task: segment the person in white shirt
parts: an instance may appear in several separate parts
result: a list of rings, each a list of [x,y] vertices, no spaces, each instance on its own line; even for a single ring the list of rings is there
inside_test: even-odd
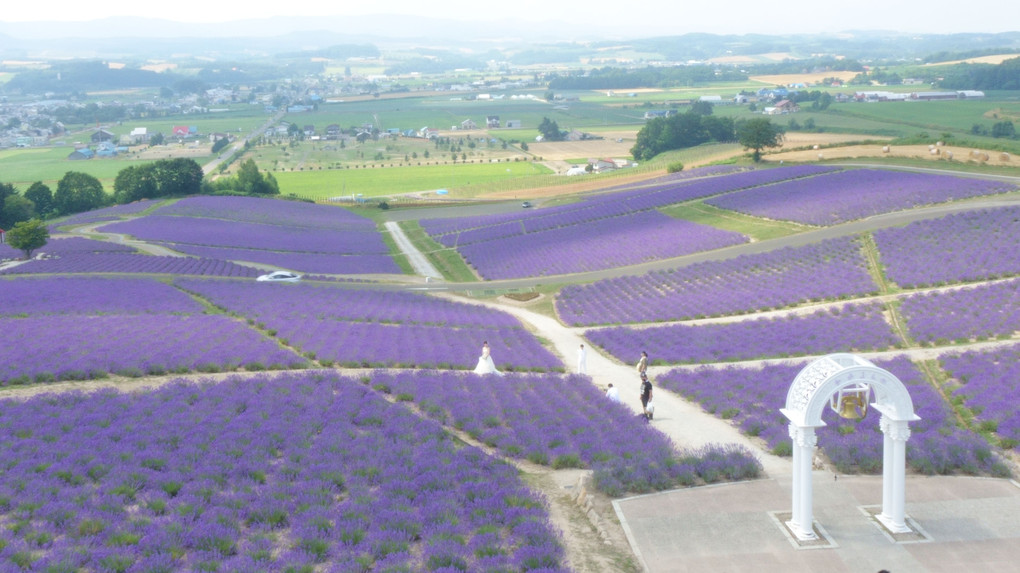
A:
[[[579,348],[578,355],[578,374],[587,374],[587,370],[586,349],[584,344],[581,344]]]
[[[617,402],[621,401],[619,396],[618,389],[614,387],[611,382],[608,386],[606,393],[606,397],[613,401]]]

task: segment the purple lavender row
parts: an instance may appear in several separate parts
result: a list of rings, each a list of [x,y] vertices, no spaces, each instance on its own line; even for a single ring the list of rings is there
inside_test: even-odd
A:
[[[171,247],[177,251],[191,255],[205,258],[256,263],[307,273],[334,274],[400,274],[401,270],[389,254],[344,255],[253,249],[225,248],[175,244]]]
[[[242,323],[224,316],[108,315],[86,317],[65,315],[48,316],[0,320],[0,380],[7,384],[60,379],[81,379],[101,377],[108,373],[137,376],[175,371],[220,371],[246,367],[304,367],[305,360],[262,336]]]
[[[50,277],[46,278],[22,278],[0,282],[0,290],[3,294],[3,305],[0,309],[0,316],[37,316],[45,314],[145,314],[198,313],[203,310],[202,305],[175,288],[154,280],[130,278]]]
[[[152,201],[140,201],[132,203],[107,207],[91,211],[80,213],[55,221],[52,226],[61,227],[73,226],[107,220],[114,220],[119,219],[125,216],[135,215],[159,204],[158,202]]]
[[[725,479],[744,479],[757,476],[762,468],[751,452],[732,446],[712,447],[696,452],[678,452],[668,437],[651,427],[622,404],[609,400],[593,385],[575,376],[533,375],[514,375],[502,377],[464,375],[448,372],[421,372],[417,373],[378,373],[371,378],[373,384],[400,397],[415,400],[426,414],[510,456],[557,468],[580,467],[593,468],[596,485],[610,495],[617,496],[629,492],[646,492],[693,484],[701,480],[709,482]]]
[[[626,191],[667,183],[679,182],[692,179],[725,175],[730,175],[739,172],[753,169],[753,167],[732,165],[715,165],[688,169],[664,175],[637,183],[630,183],[622,185],[610,187],[599,191],[599,193],[609,192]]]
[[[693,370],[672,370],[655,382],[663,387],[696,401],[706,410],[725,419],[730,419],[746,434],[763,438],[775,454],[789,455],[791,450],[787,419],[778,411],[784,404],[788,388],[805,364],[764,365],[761,369],[729,367],[718,369],[703,367]],[[907,463],[910,468],[925,475],[954,473],[1008,475],[1004,465],[994,456],[988,443],[977,434],[959,427],[949,407],[908,358],[902,356],[886,361],[875,361],[875,365],[887,370],[903,382],[911,396],[915,411],[922,420],[910,424],[911,437],[907,444]],[[826,408],[822,418],[828,425],[817,430],[819,446],[841,473],[880,473],[883,459],[883,435],[879,428],[877,412],[870,412],[866,418],[856,422],[843,419]]]
[[[836,352],[883,350],[898,346],[899,342],[883,316],[881,304],[849,304],[837,309],[820,310],[808,315],[789,315],[777,318],[762,318],[722,324],[674,325],[639,329],[618,327],[586,331],[585,337],[620,360],[629,361],[645,350],[660,364],[706,363],[825,354]]]
[[[219,306],[261,321],[324,320],[373,322],[387,324],[416,324],[457,327],[470,326],[494,328],[521,327],[520,322],[508,313],[482,306],[456,302],[423,294],[401,291],[368,290],[309,284],[269,284],[247,281],[234,281],[178,279],[175,284],[207,299]]]
[[[352,380],[326,371],[204,385],[177,383],[148,393],[68,393],[0,403],[4,424],[0,431],[0,455],[9,462],[0,478],[0,517],[22,525],[0,531],[6,562],[24,557],[25,571],[318,571],[329,573],[356,571],[566,571],[562,551],[542,500],[522,483],[513,467],[451,440],[436,423],[417,417]]]
[[[954,398],[960,399],[974,414],[982,429],[994,431],[1001,439],[1001,444],[1004,448],[1016,450],[1020,442],[1020,409],[1017,404],[1017,395],[1020,390],[1020,345],[1013,344],[996,349],[944,355],[940,357],[941,366],[962,386],[953,391]]]
[[[657,212],[649,211],[605,220],[597,225],[582,225],[463,246],[459,250],[466,260],[486,279],[500,279],[563,274],[599,270],[680,256],[696,252],[716,249],[744,242],[746,238],[740,234],[672,218]]]
[[[186,198],[160,208],[155,214],[200,218],[222,219],[243,222],[337,230],[353,230],[374,231],[377,225],[371,220],[339,207],[276,199],[251,197],[215,196],[197,196]]]
[[[241,277],[254,278],[263,272],[256,269],[239,265],[226,261],[200,258],[103,253],[62,256],[58,258],[43,260],[35,260],[1,271],[0,274],[67,273],[144,273]]]
[[[322,361],[352,368],[383,367],[406,368],[432,368],[470,370],[476,366],[483,341],[488,341],[497,370],[505,371],[563,371],[562,362],[540,344],[536,338],[523,328],[458,327],[454,328],[410,324],[390,325],[371,323],[308,319],[275,320],[266,318],[264,323],[290,345]]]
[[[425,220],[421,223],[426,232],[436,239],[446,234],[514,222],[520,222],[528,226],[529,231],[555,228],[568,225],[575,225],[599,219],[631,213],[636,210],[654,209],[677,203],[793,178],[807,177],[832,171],[834,167],[810,165],[804,165],[764,170],[743,171],[728,175],[691,181],[669,182],[660,185],[646,186],[616,193],[593,195],[578,203],[542,209],[534,213],[487,215],[483,216]]]
[[[53,238],[43,247],[37,250],[36,254],[45,254],[51,256],[60,256],[83,253],[113,252],[132,253],[136,252],[134,248],[126,245],[77,237],[68,237],[66,238]],[[23,255],[22,251],[13,248],[6,244],[0,244],[0,259],[20,259]]]
[[[1020,329],[1020,279],[949,291],[935,292],[911,295],[902,299],[900,311],[906,322],[911,337],[918,342],[930,344],[945,344],[951,342],[965,342],[990,338],[1009,338]]]
[[[321,253],[346,254],[388,254],[389,250],[374,227],[367,230],[335,230],[307,227],[272,225],[212,219],[152,215],[102,226],[98,229],[103,232],[128,234],[142,240],[195,245]]]
[[[901,228],[890,228],[877,231],[873,234],[889,279],[904,288],[1005,277],[1020,274],[1020,259],[1017,255],[1017,247],[1020,243],[1020,207],[1004,207],[993,209],[985,209],[949,215],[941,219],[915,222]]]
[[[866,262],[855,239],[847,237],[796,248],[786,248],[761,254],[743,255],[730,260],[697,264],[669,271],[658,271],[639,276],[601,280],[587,285],[564,286],[556,300],[556,308],[562,320],[575,326],[681,320],[782,308],[810,301],[873,294],[878,290],[867,270]]]
[[[822,226],[837,224],[880,214],[971,197],[1004,193],[1017,190],[1017,186],[993,181],[952,176],[884,170],[858,169],[825,174],[805,179],[789,180],[708,199],[706,203],[722,208],[756,216]]]

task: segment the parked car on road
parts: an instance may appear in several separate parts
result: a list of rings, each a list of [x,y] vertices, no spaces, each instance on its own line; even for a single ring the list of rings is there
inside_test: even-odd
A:
[[[528,208],[532,207],[532,204],[528,201],[524,201],[522,204],[522,208]]]
[[[301,279],[301,275],[292,272],[284,271],[275,271],[268,274],[258,276],[256,280],[260,282],[296,282]]]

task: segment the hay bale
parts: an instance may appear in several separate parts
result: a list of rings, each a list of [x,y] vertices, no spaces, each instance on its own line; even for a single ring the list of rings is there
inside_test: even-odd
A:
[[[814,144],[812,148],[813,150],[817,150],[819,149],[819,145],[818,144]]]
[[[889,153],[890,151],[890,146],[887,145],[882,148],[882,152],[885,153]]]
[[[1010,159],[1010,154],[1006,152],[1002,152],[999,157],[1000,161],[1007,162],[1009,162],[1011,158]]]

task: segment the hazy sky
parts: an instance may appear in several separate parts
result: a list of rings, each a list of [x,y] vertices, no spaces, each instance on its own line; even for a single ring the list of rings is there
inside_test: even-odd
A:
[[[703,32],[714,33],[828,33],[849,30],[885,30],[916,33],[1001,32],[1020,30],[1020,0],[988,0],[975,4],[953,0],[849,0],[845,1],[793,0],[766,2],[759,0],[690,1],[666,0],[642,0],[614,3],[573,0],[513,0],[502,2],[487,0],[344,0],[297,2],[213,2],[206,0],[175,0],[168,2],[137,0],[107,0],[52,3],[20,0],[6,3],[0,15],[0,22],[52,21],[87,21],[113,16],[136,16],[167,19],[182,22],[212,22],[280,16],[318,16],[392,14],[418,15],[461,20],[481,20],[498,22],[502,20],[539,21],[568,21],[602,29],[614,26],[650,34]]]

